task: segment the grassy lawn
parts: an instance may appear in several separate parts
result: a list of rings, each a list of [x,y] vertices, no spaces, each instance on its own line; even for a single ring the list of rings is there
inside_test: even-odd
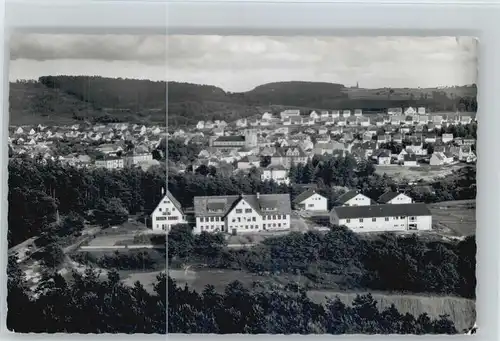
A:
[[[397,181],[400,181],[404,179],[411,181],[417,181],[421,179],[424,181],[433,181],[439,178],[442,178],[452,174],[455,171],[466,166],[462,164],[441,166],[431,166],[427,164],[422,164],[418,167],[407,167],[395,165],[375,165],[376,173],[380,175],[385,174]]]
[[[476,209],[475,200],[466,200],[462,201],[451,201],[438,203],[429,205],[433,218],[433,224],[435,229],[444,233],[460,236],[466,236],[475,234],[476,226]]]

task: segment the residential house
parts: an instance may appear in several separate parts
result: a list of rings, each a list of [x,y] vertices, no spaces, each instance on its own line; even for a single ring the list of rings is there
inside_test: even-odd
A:
[[[433,123],[435,128],[437,129],[441,129],[444,119],[443,121],[443,116],[439,115],[435,115],[433,116],[432,117],[432,123]]]
[[[380,204],[409,204],[413,203],[413,199],[407,195],[403,193],[395,192],[391,191],[387,191],[378,198],[377,202]]]
[[[461,161],[468,162],[475,162],[476,160],[476,156],[472,150],[471,146],[466,146],[464,145],[459,147],[458,159]]]
[[[345,126],[347,125],[347,121],[345,117],[341,117],[341,118],[336,119],[336,121],[335,121],[337,126]]]
[[[404,156],[404,160],[403,165],[406,166],[410,166],[408,167],[414,166],[418,166],[417,159],[415,154],[408,154]]]
[[[335,119],[335,118],[339,118],[340,116],[340,110],[332,110],[331,115],[331,117]]]
[[[423,147],[423,143],[421,142],[414,142],[406,146],[406,151],[407,149],[408,153],[417,155],[422,156],[427,155],[427,149]]]
[[[248,124],[248,122],[246,118],[241,118],[236,121],[236,126],[239,127],[246,127]]]
[[[316,143],[313,149],[313,153],[314,155],[318,155],[333,154],[335,150],[336,151],[341,151],[343,156],[345,148],[344,144],[340,143],[336,141],[332,141],[328,143]]]
[[[315,111],[314,110],[310,113],[309,118],[315,121],[320,119],[320,115]]]
[[[382,232],[397,231],[420,230],[432,230],[432,215],[426,204],[420,203],[414,203],[412,204],[387,204],[366,206],[348,207],[334,207],[330,212],[330,223],[333,225],[345,226],[355,232]]]
[[[342,206],[366,206],[371,204],[372,200],[368,197],[360,193],[359,191],[352,190],[347,192],[342,195],[337,199],[337,203]]]
[[[300,115],[300,110],[294,109],[289,109],[281,112],[280,115],[281,120],[283,121],[292,117],[299,117]]]
[[[402,108],[389,108],[387,111],[388,115],[401,115],[403,112]]]
[[[363,112],[362,109],[355,109],[354,112],[354,116],[357,117],[361,117]]]
[[[432,155],[428,163],[432,166],[436,166],[449,164],[453,162],[454,160],[452,153],[438,152],[435,151]]]
[[[199,121],[196,126],[196,129],[200,129],[198,130],[204,129],[205,125],[205,122],[203,121]]]
[[[384,152],[377,154],[377,160],[379,165],[390,165],[391,163],[391,157],[390,153]]]
[[[414,115],[418,112],[412,107],[407,107],[409,108],[405,109],[404,114],[407,115]]]
[[[262,121],[266,120],[270,120],[274,117],[273,116],[271,113],[267,112],[266,112],[262,114]]]
[[[435,143],[437,139],[437,138],[436,134],[432,133],[427,133],[424,138],[424,142],[427,143]]]
[[[302,193],[297,196],[293,202],[296,208],[300,210],[310,211],[315,212],[328,212],[328,199],[321,194],[317,193],[315,189],[309,189]]]
[[[292,164],[304,164],[308,162],[308,157],[300,147],[287,147],[283,148],[278,148],[275,153],[271,157],[271,165],[282,165],[288,169]]]
[[[154,210],[151,216],[152,220],[152,230],[161,230],[169,232],[172,226],[178,224],[187,224],[187,221],[180,203],[176,199],[167,189],[167,192]]]
[[[320,135],[316,137],[316,142],[319,143],[327,143],[331,141],[331,138],[329,134],[322,134],[324,135]]]
[[[278,184],[283,184],[288,185],[290,182],[287,169],[281,165],[275,165],[271,164],[262,170],[261,179],[263,181],[268,181],[272,180]]]
[[[472,118],[470,115],[463,115],[461,116],[460,117],[460,124],[464,125],[469,124],[471,123],[473,119]]]
[[[100,157],[95,160],[95,166],[99,168],[104,168],[112,170],[113,169],[119,169],[124,168],[124,162],[123,158],[111,156],[102,156],[104,157]]]
[[[351,110],[343,110],[342,113],[342,117],[346,118],[351,116]]]
[[[211,232],[223,232],[230,233],[234,235],[242,233],[253,233],[264,230],[268,231],[285,230],[290,229],[291,202],[289,194],[258,194],[252,195],[215,196],[207,197],[194,197],[194,205],[196,224],[193,233],[200,233],[204,231]]]
[[[367,127],[370,126],[370,118],[368,117],[359,117],[358,120],[359,125],[363,127]]]
[[[320,112],[320,119],[324,119],[329,118],[329,112],[326,110],[324,110]]]
[[[419,115],[425,115],[426,113],[426,108],[424,107],[418,107],[417,111]]]
[[[243,157],[241,160],[238,161],[237,166],[238,169],[243,170],[249,169],[254,167],[259,169],[260,165],[260,158],[257,156],[251,155]]]
[[[134,150],[124,154],[123,161],[125,167],[131,167],[137,165],[141,163],[148,162],[153,160],[152,153],[144,147],[138,147]]]
[[[399,154],[397,154],[396,158],[398,161],[399,162],[403,162],[406,155],[408,155],[408,152],[407,151],[403,149]]]
[[[476,140],[474,139],[468,138],[464,138],[463,141],[463,145],[468,146],[474,145],[476,142]]]
[[[400,145],[403,141],[403,139],[402,134],[396,134],[392,136],[392,142],[399,143]]]

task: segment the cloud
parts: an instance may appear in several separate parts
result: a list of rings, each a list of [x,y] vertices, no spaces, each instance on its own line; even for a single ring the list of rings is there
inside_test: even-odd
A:
[[[168,36],[167,52],[169,75],[175,80],[217,85],[232,91],[243,91],[266,82],[275,81],[300,80],[338,82],[350,85],[359,81],[362,86],[370,87],[397,86],[401,87],[450,85],[470,83],[474,82],[476,77],[477,52],[475,39],[465,37],[308,37],[304,36],[288,37],[246,36],[178,36]]]
[[[30,60],[43,61],[65,59],[78,59],[112,61],[131,61],[149,64],[154,64],[165,63],[166,55],[166,35],[103,35],[37,34],[17,34],[12,36],[10,48],[11,60],[25,59]]]

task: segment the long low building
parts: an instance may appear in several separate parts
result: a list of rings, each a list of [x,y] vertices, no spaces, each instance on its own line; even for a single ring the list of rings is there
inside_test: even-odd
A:
[[[346,206],[334,207],[330,212],[330,223],[333,225],[343,225],[355,232],[381,232],[396,231],[419,230],[432,230],[432,215],[426,204],[420,203],[412,203],[410,204],[387,204],[363,206]]]
[[[224,232],[233,234],[248,233],[252,233],[265,230],[269,231],[286,230],[290,229],[291,202],[289,194],[258,194],[252,195],[216,196],[194,197],[194,206],[196,225],[193,231],[195,233],[200,233],[204,231],[211,232]]]

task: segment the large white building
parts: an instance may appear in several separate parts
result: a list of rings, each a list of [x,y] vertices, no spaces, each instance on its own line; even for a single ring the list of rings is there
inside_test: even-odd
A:
[[[124,168],[124,159],[116,156],[104,156],[95,160],[95,166],[99,168],[114,169],[119,169]]]
[[[319,212],[323,211],[328,211],[328,199],[315,191],[313,188],[302,193],[295,198],[294,203],[296,208],[307,211]]]
[[[187,224],[187,221],[182,209],[181,205],[167,189],[167,192],[153,212],[152,215],[152,230],[158,230],[169,231],[172,226],[178,224]]]
[[[330,222],[332,225],[345,226],[355,232],[380,232],[397,231],[420,230],[432,230],[432,216],[426,204],[420,203],[413,203],[411,204],[388,204],[364,206],[348,206],[334,207],[330,212]]]
[[[269,165],[269,166],[265,168],[262,170],[261,179],[262,181],[271,180],[279,184],[283,184],[287,185],[291,182],[288,176],[288,172],[285,168],[284,166],[278,165]]]
[[[195,212],[196,226],[193,231],[194,233],[209,232],[224,232],[233,234],[248,233],[253,233],[265,230],[269,231],[284,230],[290,229],[290,224],[291,206],[289,194],[258,194],[252,195],[216,196],[200,197],[194,197],[194,208]]]

